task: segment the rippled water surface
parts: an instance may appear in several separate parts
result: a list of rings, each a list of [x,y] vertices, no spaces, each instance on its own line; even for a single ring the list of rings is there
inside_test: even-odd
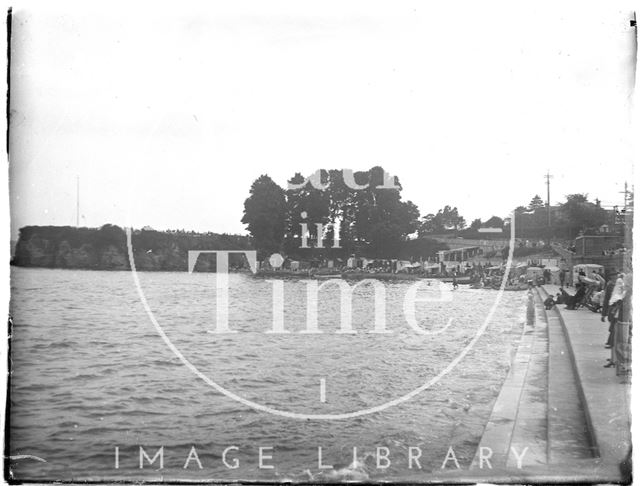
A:
[[[10,407],[11,471],[19,479],[83,479],[112,478],[135,479],[208,478],[233,479],[419,479],[439,468],[451,446],[462,468],[468,467],[509,365],[510,356],[521,333],[524,316],[524,292],[504,292],[485,333],[454,369],[432,386],[406,402],[376,413],[340,420],[310,420],[283,417],[256,410],[227,397],[196,376],[163,341],[147,315],[137,293],[131,273],[12,268],[12,314],[14,318]],[[142,273],[139,278],[150,307],[169,340],[204,376],[240,397],[274,409],[299,414],[342,414],[379,406],[411,392],[438,374],[459,355],[483,324],[499,292],[464,288],[442,295],[436,282],[422,284],[415,313],[422,329],[434,332],[425,336],[410,328],[403,313],[404,299],[413,282],[384,283],[387,334],[371,333],[374,328],[374,283],[364,283],[353,290],[353,334],[336,333],[340,328],[340,297],[337,286],[329,285],[318,293],[319,334],[304,334],[307,318],[307,280],[284,281],[284,324],[287,334],[266,334],[272,325],[272,282],[241,274],[230,274],[229,334],[215,334],[215,274]],[[151,458],[163,446],[164,469],[159,470],[159,461],[139,469],[140,445]],[[389,468],[377,468],[375,453],[378,447],[389,449]],[[421,449],[420,469],[407,467],[411,447]],[[273,469],[259,469],[259,447],[263,448],[263,465],[273,465]],[[318,447],[322,452],[325,469],[318,468]],[[224,465],[221,454],[228,447],[227,461],[235,470]],[[325,401],[321,400],[321,379],[326,384]],[[448,303],[435,301],[443,295],[453,297]],[[202,470],[193,452],[185,470],[192,446],[197,454]]]

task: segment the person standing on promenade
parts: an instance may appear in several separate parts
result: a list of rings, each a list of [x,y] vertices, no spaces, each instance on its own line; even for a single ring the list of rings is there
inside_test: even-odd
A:
[[[617,275],[616,273],[612,273],[609,277],[604,289],[604,294],[602,307],[601,314],[601,321],[604,322],[608,314],[609,306],[609,301],[611,297],[613,290],[616,281]]]
[[[608,302],[608,318],[610,323],[609,330],[609,336],[604,348],[608,349],[612,347],[614,338],[614,330],[617,322],[622,314],[622,308],[623,302],[626,292],[623,273],[619,273],[616,280],[611,293],[611,296]]]
[[[609,303],[610,314],[613,306],[621,306],[626,293],[625,285],[624,281],[625,275],[621,271],[618,275],[613,288]]]

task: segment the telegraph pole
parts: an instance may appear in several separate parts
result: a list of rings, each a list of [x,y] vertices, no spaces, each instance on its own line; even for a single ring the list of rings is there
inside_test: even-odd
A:
[[[547,205],[548,227],[548,244],[550,244],[551,236],[551,216],[550,193],[550,180],[552,177],[549,172],[549,170],[547,170],[547,174],[544,176],[546,180],[547,190]]]
[[[620,191],[620,193],[624,195],[624,207],[623,211],[626,212],[628,205],[628,197],[630,192],[628,189],[628,185],[627,181],[625,181],[624,186],[624,191]]]

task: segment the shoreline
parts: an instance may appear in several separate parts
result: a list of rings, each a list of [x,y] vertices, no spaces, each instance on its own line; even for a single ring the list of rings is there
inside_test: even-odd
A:
[[[428,276],[408,274],[374,273],[365,273],[345,272],[333,274],[305,274],[302,272],[276,272],[270,273],[258,271],[254,274],[249,270],[234,270],[230,269],[228,274],[245,274],[251,277],[260,279],[275,278],[285,280],[340,280],[342,281],[371,279],[385,281],[414,281],[429,280],[440,281],[444,283],[452,283],[453,277],[448,277]],[[53,270],[69,271],[108,272],[131,272],[131,269],[127,269],[72,267],[57,267],[26,265],[20,265],[10,264],[10,268]],[[145,273],[188,273],[187,270],[142,269],[136,269],[136,272]],[[466,277],[461,277],[456,279],[459,285],[471,285],[470,279]],[[211,271],[200,271],[194,270],[193,273],[204,274],[214,274],[217,272]],[[491,287],[485,287],[484,290],[498,290]]]

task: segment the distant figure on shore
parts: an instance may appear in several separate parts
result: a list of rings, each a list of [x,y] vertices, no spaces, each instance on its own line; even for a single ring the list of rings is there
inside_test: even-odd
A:
[[[560,287],[563,288],[564,288],[565,282],[565,270],[561,270],[559,274],[560,282]]]
[[[572,296],[562,289],[561,290],[563,298],[564,303],[566,304],[565,309],[570,310],[575,310],[578,305],[582,304],[586,293],[586,289],[584,284],[576,284],[577,289],[576,293]]]
[[[573,296],[564,290],[564,288],[560,288],[561,294],[562,302],[566,307],[564,308],[571,310],[573,309],[574,303],[574,296]]]
[[[455,275],[454,273],[452,282],[453,288],[454,290],[458,288],[458,283]]]
[[[578,289],[580,284],[584,283],[585,279],[586,278],[587,278],[586,274],[584,270],[579,270],[578,275],[578,282],[576,283],[575,284],[576,289]]]
[[[586,294],[587,288],[586,284],[582,283],[577,289],[577,290],[574,296],[574,302],[573,311],[579,305],[583,303]]]
[[[553,296],[549,295],[545,300],[544,303],[545,309],[548,310],[552,309],[556,304],[556,303],[554,300]]]

